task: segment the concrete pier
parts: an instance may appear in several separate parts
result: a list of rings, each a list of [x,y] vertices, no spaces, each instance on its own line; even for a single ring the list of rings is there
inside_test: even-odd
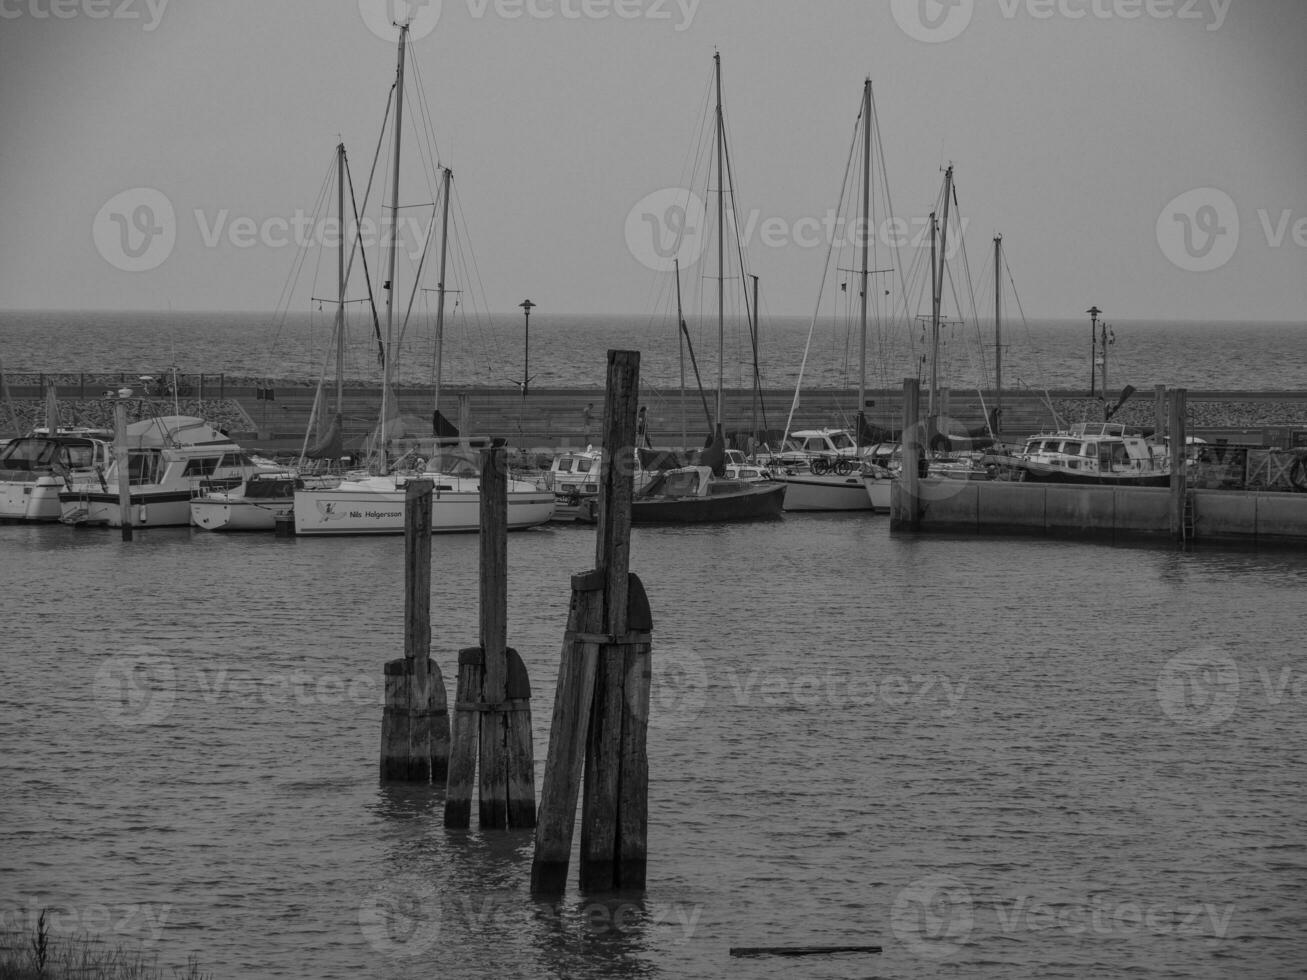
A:
[[[1109,541],[1151,540],[1172,541],[1170,488],[1141,488],[928,478],[920,480],[921,509],[918,528],[922,532],[1021,534],[1099,539]],[[1301,547],[1307,544],[1307,494],[1276,492],[1209,490],[1189,490],[1194,524],[1189,543]],[[902,492],[896,484],[894,494]]]

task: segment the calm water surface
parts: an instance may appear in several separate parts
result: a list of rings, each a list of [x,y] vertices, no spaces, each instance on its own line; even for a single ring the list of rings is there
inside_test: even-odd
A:
[[[1261,977],[1297,975],[1307,960],[1307,716],[1300,605],[1307,563],[1300,555],[1125,548],[1038,540],[890,537],[883,517],[797,516],[772,525],[635,530],[632,566],[645,580],[655,615],[649,886],[644,896],[586,898],[572,886],[558,905],[529,898],[531,834],[445,831],[442,790],[377,785],[382,662],[402,653],[402,539],[292,540],[155,529],[124,545],[113,531],[0,526],[0,585],[6,598],[0,664],[0,916],[24,928],[42,905],[56,908],[59,929],[94,931],[181,965],[192,952],[218,977],[409,977]],[[593,532],[563,526],[510,537],[510,642],[522,652],[533,683],[537,778],[541,778],[570,574],[593,564]],[[448,680],[459,648],[476,639],[477,539],[462,535],[435,539],[434,651]],[[731,960],[729,946],[884,944],[882,956]]]

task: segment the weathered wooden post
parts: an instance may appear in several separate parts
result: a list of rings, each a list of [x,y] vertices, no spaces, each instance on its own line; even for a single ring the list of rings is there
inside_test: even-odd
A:
[[[919,423],[919,404],[920,384],[917,378],[905,378],[903,384],[903,407],[901,445],[902,459],[898,485],[893,488],[891,515],[891,529],[918,530],[920,513],[919,497],[920,471],[920,461],[922,457],[922,428]]]
[[[479,818],[481,828],[535,827],[534,766],[531,726],[529,680],[519,654],[507,646],[507,451],[501,447],[482,451],[480,491],[480,646],[460,650],[452,747],[445,810],[445,827],[466,828],[470,825],[472,783],[479,766]]]
[[[650,698],[651,618],[642,583],[629,569],[635,430],[638,404],[639,352],[609,350],[606,404],[603,419],[604,456],[596,533],[596,570],[573,576],[568,623],[561,658],[532,869],[532,891],[536,894],[560,894],[565,888],[580,788],[584,776],[580,879],[582,888],[593,891],[644,887],[647,856],[648,767],[646,741]]]
[[[1170,424],[1168,433],[1170,461],[1170,527],[1172,538],[1183,544],[1186,537],[1185,515],[1187,492],[1187,462],[1185,425],[1187,390],[1183,388],[1173,388],[1170,392]]]
[[[121,522],[121,541],[133,541],[133,526],[131,509],[129,452],[126,433],[126,399],[120,390],[114,401],[114,413],[115,435],[114,447]]]
[[[1166,389],[1164,385],[1159,384],[1155,386],[1154,403],[1154,436],[1160,438],[1165,432],[1167,420],[1166,397]]]
[[[385,702],[382,731],[381,778],[385,780],[416,782],[442,782],[447,778],[450,740],[446,690],[440,670],[430,658],[430,584],[433,481],[422,479],[406,483],[405,513],[405,657],[385,664]]]
[[[459,445],[465,448],[469,445],[468,435],[470,428],[470,396],[466,393],[462,393],[457,396],[457,409],[459,440]]]

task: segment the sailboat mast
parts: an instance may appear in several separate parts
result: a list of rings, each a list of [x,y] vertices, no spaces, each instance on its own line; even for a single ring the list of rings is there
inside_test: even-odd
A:
[[[391,203],[391,225],[389,233],[389,244],[386,310],[386,339],[383,372],[381,430],[384,435],[388,412],[389,389],[392,376],[393,344],[394,277],[396,260],[399,199],[399,190],[405,48],[409,25],[403,23],[399,28],[399,34],[396,75],[392,186]],[[380,469],[383,474],[388,470],[383,447]]]
[[[867,318],[870,233],[870,176],[871,154],[871,81],[869,77],[864,82],[862,113],[863,121],[863,165],[862,208],[860,233],[862,237],[860,283],[860,329],[859,382],[855,440],[857,447],[861,447],[865,426],[866,380]]]
[[[716,152],[718,181],[717,196],[717,222],[718,238],[717,243],[718,275],[718,319],[719,363],[716,405],[716,424],[721,426],[723,419],[724,350],[724,191],[725,181],[723,163],[724,126],[721,91],[720,52],[714,52],[714,67],[716,94]]]
[[[933,211],[929,217],[930,221],[931,243],[932,312],[931,329],[930,368],[927,418],[933,417],[934,412],[937,382],[937,362],[940,308],[940,297],[936,284],[938,278],[936,245],[937,233],[937,214]]]
[[[685,351],[686,331],[682,309],[682,302],[679,272],[679,258],[674,258],[677,312],[677,327],[680,357],[679,361],[680,375],[681,442],[682,448],[688,448],[686,405],[685,376]]]
[[[448,167],[443,170],[442,189],[442,221],[441,244],[437,290],[437,304],[435,326],[433,378],[433,431],[439,406],[443,352],[444,316],[445,308],[447,253],[448,225],[452,172]],[[440,435],[434,430],[432,435]]]
[[[992,435],[997,439],[1001,428],[1002,400],[1002,344],[1001,321],[1001,269],[1002,257],[1001,246],[1002,236],[997,234],[994,238],[995,287],[995,369],[996,395],[993,430]]]
[[[952,193],[953,168],[950,163],[945,172],[944,196],[942,220],[938,226],[939,244],[939,258],[934,286],[933,309],[931,384],[929,413],[932,418],[935,414],[938,383],[938,357],[941,305],[946,264],[945,260],[949,209]],[[932,258],[934,255],[934,234],[932,233]],[[932,214],[932,232],[935,227]]]
[[[753,321],[751,333],[753,360],[753,390],[751,428],[752,435],[756,439],[758,435],[758,405],[761,393],[759,363],[759,316],[758,299],[759,279],[758,275],[752,275],[752,315]]]
[[[346,219],[344,207],[345,167],[345,147],[342,141],[337,147],[337,209],[339,225],[338,232],[338,299],[335,329],[336,396],[335,411],[337,423],[341,421],[343,414],[343,383],[344,361],[343,339],[344,327],[344,314],[346,295]]]

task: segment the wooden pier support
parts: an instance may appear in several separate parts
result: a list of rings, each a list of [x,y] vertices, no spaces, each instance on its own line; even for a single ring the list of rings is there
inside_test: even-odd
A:
[[[482,451],[480,531],[480,646],[460,650],[452,750],[445,808],[445,827],[466,829],[470,824],[472,785],[478,773],[479,822],[482,829],[535,827],[534,765],[531,725],[529,679],[520,656],[507,645],[507,456],[503,447]]]
[[[920,382],[915,378],[905,378],[903,384],[902,459],[898,485],[892,489],[891,528],[897,530],[918,530],[920,523],[920,464],[924,456],[924,440],[926,427],[920,425],[919,410]]]
[[[1187,458],[1186,431],[1187,389],[1174,387],[1170,392],[1170,419],[1168,435],[1168,443],[1170,459],[1170,529],[1172,538],[1181,544],[1185,543],[1187,536],[1186,515],[1187,489]]]
[[[571,604],[561,657],[535,846],[531,888],[535,895],[557,895],[565,890],[579,795],[583,782],[580,883],[583,890],[594,891],[644,888],[647,859],[648,765],[646,742],[651,680],[651,615],[642,583],[629,569],[636,416],[638,404],[639,352],[609,350],[603,445],[611,448],[604,456],[596,533],[596,570],[572,576]]]
[[[430,657],[430,585],[433,481],[413,479],[406,484],[405,515],[405,657],[385,664],[385,703],[382,728],[381,779],[411,782],[442,782],[447,778],[450,747],[450,733],[446,691],[440,670]]]
[[[120,392],[114,403],[115,437],[114,441],[115,467],[117,475],[119,506],[121,521],[121,540],[125,542],[133,541],[133,517],[131,507],[129,453],[126,434],[126,400]],[[56,433],[52,428],[51,435]]]

